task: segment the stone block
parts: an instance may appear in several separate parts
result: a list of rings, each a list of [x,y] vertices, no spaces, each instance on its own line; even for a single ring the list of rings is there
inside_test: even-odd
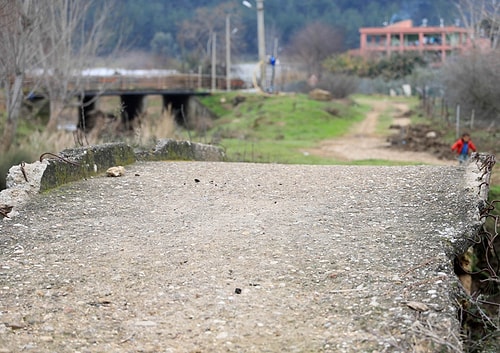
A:
[[[110,167],[118,165],[126,165],[134,163],[136,159],[133,149],[129,145],[122,143],[111,143],[107,144],[85,147],[63,150],[60,154],[61,158],[53,157],[48,159],[48,164],[42,177],[40,186],[40,190],[44,191],[72,181],[76,181],[85,178],[104,172]]]

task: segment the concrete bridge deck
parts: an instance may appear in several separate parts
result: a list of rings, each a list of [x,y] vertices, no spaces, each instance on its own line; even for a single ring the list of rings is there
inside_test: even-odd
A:
[[[34,197],[14,219],[0,222],[0,352],[34,351],[39,352],[460,352],[459,327],[453,294],[460,288],[452,267],[453,252],[461,250],[478,225],[478,190],[481,173],[473,162],[468,168],[428,166],[387,167],[240,164],[216,162],[139,162],[127,167],[126,175],[119,178],[96,177],[68,184]]]

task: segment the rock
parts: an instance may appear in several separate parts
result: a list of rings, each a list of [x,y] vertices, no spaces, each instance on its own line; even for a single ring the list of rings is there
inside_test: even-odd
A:
[[[237,95],[239,96],[234,97],[232,101],[233,106],[235,107],[246,100],[246,97],[244,96]]]
[[[325,90],[319,89],[315,89],[309,92],[309,98],[314,100],[323,101],[330,101],[332,98],[332,96],[330,92]]]
[[[403,86],[402,84],[402,89],[405,96],[407,97],[411,97],[412,93],[412,90],[410,85],[408,84],[404,84]]]
[[[13,206],[6,205],[0,204],[0,216],[1,218],[5,218],[5,217],[9,218],[8,214],[12,211]]]
[[[406,305],[410,308],[416,311],[423,312],[428,311],[429,309],[429,308],[426,304],[419,302],[413,301],[411,301],[406,303]]]
[[[30,197],[38,193],[40,188],[40,181],[48,162],[38,162],[28,163],[12,166],[10,169],[6,179],[6,183],[7,189],[0,191],[0,205],[10,206],[14,206],[13,210],[6,212],[11,219],[16,213],[15,209],[28,201]],[[5,217],[2,212],[1,218]]]
[[[152,321],[146,320],[142,321],[137,321],[133,324],[135,324],[135,326],[146,327],[152,327],[157,326],[157,323]]]
[[[426,133],[426,138],[430,139],[434,139],[437,138],[437,133],[434,131],[430,131]]]
[[[106,174],[109,177],[119,177],[125,175],[125,168],[122,166],[114,166],[116,167],[111,167],[107,169]]]
[[[220,332],[216,337],[218,339],[225,339],[229,336],[228,332],[222,331],[224,332]]]
[[[193,143],[189,141],[178,141],[170,139],[160,139],[158,142],[151,155],[150,154],[139,156],[139,160],[159,161],[162,160],[191,160],[214,161],[221,161],[225,160],[225,153],[221,147],[197,143]]]
[[[23,322],[19,321],[15,321],[11,322],[5,323],[5,326],[11,328],[12,330],[16,330],[25,328],[26,326]]]

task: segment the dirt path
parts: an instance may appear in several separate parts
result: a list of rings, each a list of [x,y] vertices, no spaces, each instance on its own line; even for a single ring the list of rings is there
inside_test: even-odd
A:
[[[393,120],[392,124],[402,125],[409,125],[410,119],[404,116],[410,109],[406,103],[385,99],[375,99],[369,98],[363,100],[362,103],[371,105],[372,109],[361,123],[355,125],[350,133],[344,137],[322,141],[317,148],[309,149],[308,152],[314,155],[332,158],[344,161],[354,161],[375,159],[404,162],[412,162],[436,165],[454,165],[455,161],[441,160],[428,153],[419,152],[403,151],[395,149],[391,149],[389,144],[386,140],[388,134],[383,134],[377,133],[377,126],[380,115],[387,111],[391,112]]]

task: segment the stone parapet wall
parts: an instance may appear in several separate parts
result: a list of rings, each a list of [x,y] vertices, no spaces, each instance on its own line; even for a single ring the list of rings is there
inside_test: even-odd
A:
[[[72,181],[79,180],[97,174],[102,173],[110,167],[118,165],[126,165],[134,163],[136,159],[133,148],[123,143],[110,143],[107,144],[85,147],[63,150],[60,154],[61,158],[50,158],[46,168],[41,179],[40,190],[44,191]]]
[[[153,151],[138,151],[136,154],[138,160],[149,161],[172,160],[183,160],[206,161],[224,161],[226,158],[224,151],[220,147],[197,143],[193,143],[189,141],[178,141],[170,139],[159,140]]]
[[[158,141],[156,147],[151,151],[135,150],[130,146],[124,143],[112,143],[81,148],[69,149],[60,152],[63,158],[51,158],[41,180],[40,190],[44,191],[58,186],[68,182],[77,180],[105,172],[109,168],[113,166],[133,164],[136,160],[147,161],[178,160],[213,161],[224,161],[225,155],[219,147],[185,141],[178,141],[170,139],[163,139]],[[79,165],[67,163],[70,161]]]
[[[124,143],[111,143],[63,150],[58,155],[52,154],[45,154],[41,156],[41,160],[30,164],[16,165],[10,168],[7,178],[7,189],[0,192],[0,204],[15,206],[10,216],[15,216],[16,212],[15,208],[21,205],[31,197],[39,192],[55,188],[66,183],[80,180],[103,173],[109,168],[115,166],[125,166],[140,161],[190,160],[197,161],[222,161],[226,159],[224,151],[219,147],[186,141],[179,141],[168,139],[158,140],[156,147],[151,151],[136,149]]]

